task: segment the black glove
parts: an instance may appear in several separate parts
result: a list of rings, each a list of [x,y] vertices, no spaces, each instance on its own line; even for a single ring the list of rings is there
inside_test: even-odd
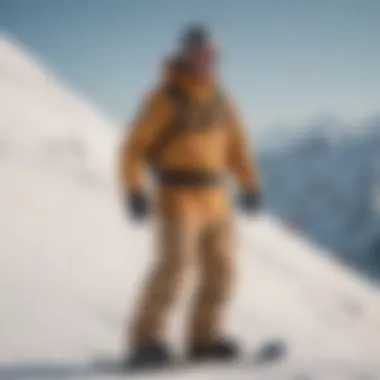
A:
[[[140,193],[131,193],[127,195],[126,200],[126,204],[127,212],[131,215],[133,219],[140,221],[144,219],[148,216],[149,210],[149,203],[147,198],[144,194]]]
[[[239,196],[239,205],[242,210],[247,213],[251,214],[257,211],[259,207],[260,203],[260,195],[258,192],[252,191],[244,191],[246,192],[242,192]]]

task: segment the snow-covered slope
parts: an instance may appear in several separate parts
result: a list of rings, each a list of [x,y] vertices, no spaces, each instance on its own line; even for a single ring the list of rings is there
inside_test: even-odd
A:
[[[63,90],[57,82],[44,88],[34,70],[8,76],[7,71],[12,72],[6,63],[17,55],[21,69],[28,58],[4,41],[7,48],[0,52],[0,76],[7,79],[9,87],[14,88],[13,104],[9,99],[5,117],[0,111],[2,137],[6,145],[0,163],[0,379],[85,379],[114,377],[95,373],[90,363],[98,357],[117,357],[120,353],[124,327],[129,320],[139,283],[152,257],[150,250],[153,238],[149,226],[137,227],[125,219],[108,172],[109,163],[101,163],[114,152],[112,138],[107,138],[107,129],[98,128],[105,123],[95,121],[97,115],[78,117],[75,110],[86,106]],[[199,378],[206,379],[357,379],[362,376],[373,379],[380,378],[380,318],[379,291],[345,271],[307,243],[294,236],[269,216],[262,215],[253,220],[238,220],[239,275],[236,293],[226,327],[240,339],[248,351],[271,337],[284,339],[290,349],[288,358],[274,367],[193,368],[164,375],[164,378],[185,379]],[[89,183],[73,173],[81,172],[83,162],[79,159],[72,160],[68,166],[50,160],[41,146],[53,134],[57,145],[80,130],[81,143],[90,148],[86,160],[93,174],[102,181]],[[179,346],[185,308],[180,308],[174,320],[172,341]],[[45,114],[44,119],[23,118],[15,112],[13,117],[9,109],[16,110],[21,103],[25,114]],[[61,94],[63,100],[52,101],[51,92]],[[28,103],[24,89],[28,83],[31,99]],[[56,120],[70,120],[70,123],[55,125]],[[20,131],[31,137],[18,140]],[[37,86],[38,102],[34,98],[33,86]],[[102,130],[102,137],[98,140],[98,130]],[[65,159],[63,154],[57,161]]]
[[[108,122],[90,106],[86,102],[79,100],[78,96],[73,96],[67,88],[60,84],[57,78],[53,75],[30,54],[24,54],[22,46],[5,38],[0,36],[0,102],[1,106],[0,121],[0,156],[7,155],[19,160],[38,160],[46,165],[58,166],[62,169],[67,170],[79,169],[88,174],[97,170],[99,166],[106,166],[110,167],[115,137],[111,130]]]
[[[281,217],[297,226],[302,234],[306,234],[318,242],[334,251],[344,260],[379,277],[380,271],[380,225],[379,202],[380,174],[379,169],[380,135],[379,131],[380,119],[375,117],[370,120],[356,125],[345,125],[334,120],[322,120],[307,131],[303,137],[294,140],[282,149],[278,148],[271,152],[263,155],[262,163],[264,176],[266,177],[266,195],[269,208]]]

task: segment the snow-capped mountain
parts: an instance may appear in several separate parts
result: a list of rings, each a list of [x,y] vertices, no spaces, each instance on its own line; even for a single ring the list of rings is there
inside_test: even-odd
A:
[[[266,182],[265,191],[268,208],[318,243],[328,248],[344,260],[373,274],[380,275],[380,216],[379,212],[380,170],[380,117],[374,117],[369,120],[354,124],[345,124],[336,119],[322,119],[305,129],[304,134],[288,141],[283,147],[279,145],[269,152],[263,153],[261,161]]]
[[[112,164],[116,146],[111,126],[91,108],[46,71],[21,48],[8,40],[0,42],[0,95],[7,107],[0,107],[0,130],[2,145],[0,163],[0,379],[65,379],[126,378],[96,371],[93,360],[106,357],[119,358],[126,324],[129,320],[140,282],[151,260],[152,230],[146,226],[137,227],[126,218],[115,191]],[[263,367],[195,367],[163,374],[164,379],[248,379],[257,378],[261,380],[334,379],[378,378],[380,374],[380,290],[358,278],[331,260],[321,251],[288,231],[275,219],[267,215],[259,215],[253,220],[238,219],[239,273],[235,297],[227,322],[227,330],[238,337],[248,352],[272,337],[284,340],[288,348],[288,356],[275,366]],[[174,321],[171,340],[176,348],[181,343],[185,308],[181,308]],[[98,180],[88,182],[85,172]]]

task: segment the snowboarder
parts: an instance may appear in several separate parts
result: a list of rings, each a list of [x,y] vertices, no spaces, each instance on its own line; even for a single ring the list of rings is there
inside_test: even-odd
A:
[[[240,187],[239,201],[244,210],[254,213],[259,203],[260,190],[257,170],[250,155],[243,127],[232,101],[217,81],[218,51],[209,30],[201,25],[190,25],[181,36],[178,55],[165,62],[164,80],[148,95],[122,146],[121,155],[121,177],[127,211],[137,220],[142,220],[155,211],[158,231],[157,257],[152,272],[148,277],[127,339],[132,351],[127,360],[129,365],[143,367],[168,363],[172,358],[172,353],[167,344],[167,320],[171,309],[179,294],[189,266],[193,263],[197,265],[199,276],[199,288],[196,294],[190,315],[187,333],[187,355],[192,360],[235,358],[239,352],[238,344],[223,334],[223,316],[233,285],[235,258],[232,227],[231,203],[224,177],[229,173],[235,176]],[[147,168],[151,168],[155,180],[156,202],[152,205],[147,178]]]

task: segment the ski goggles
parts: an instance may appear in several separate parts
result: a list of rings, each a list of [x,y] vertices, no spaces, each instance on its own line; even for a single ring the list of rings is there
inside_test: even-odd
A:
[[[206,44],[202,43],[204,44],[195,44],[188,47],[188,52],[191,58],[199,62],[211,62],[216,61],[219,57],[219,53],[215,47],[216,46],[214,46],[210,44]]]

